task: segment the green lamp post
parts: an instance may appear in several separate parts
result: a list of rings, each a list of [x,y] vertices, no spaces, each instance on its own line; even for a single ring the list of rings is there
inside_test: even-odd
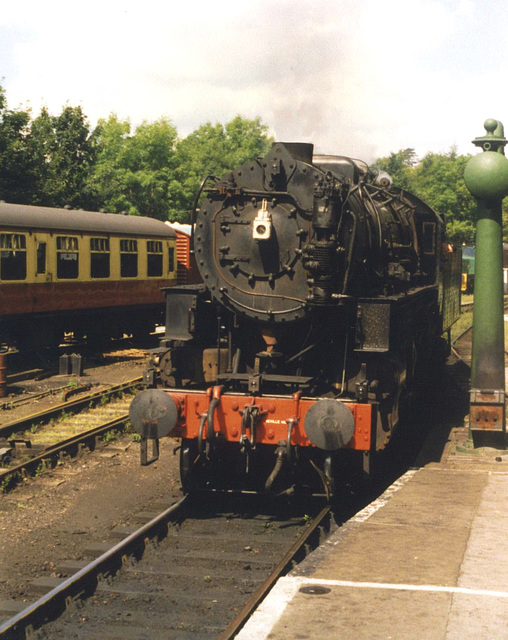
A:
[[[484,124],[486,135],[475,139],[472,143],[482,148],[484,152],[475,156],[467,163],[464,174],[465,184],[477,201],[476,253],[473,318],[473,333],[470,402],[470,428],[474,436],[479,433],[500,434],[503,447],[505,442],[505,385],[502,229],[502,199],[508,195],[508,160],[504,155],[505,138],[502,122],[488,118]]]

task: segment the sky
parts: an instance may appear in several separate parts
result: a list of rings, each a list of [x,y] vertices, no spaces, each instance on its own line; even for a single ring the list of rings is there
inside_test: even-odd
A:
[[[429,151],[440,153],[456,147],[459,153],[475,153],[471,140],[484,134],[483,123],[488,117],[506,121],[508,134],[508,14],[504,0],[216,0],[212,2],[148,0],[90,0],[81,3],[57,0],[25,0],[21,3],[4,3],[0,15],[0,85],[5,89],[9,109],[30,108],[35,117],[43,106],[57,116],[65,105],[81,106],[91,125],[113,113],[135,125],[168,117],[182,138],[206,122],[226,123],[239,114],[245,118],[260,117],[276,140],[314,142],[316,152],[351,156],[370,161],[401,149],[413,148],[421,159]]]

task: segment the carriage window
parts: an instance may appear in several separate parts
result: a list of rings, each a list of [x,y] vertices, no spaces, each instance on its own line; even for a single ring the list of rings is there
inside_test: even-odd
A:
[[[137,244],[137,240],[125,239],[120,239],[120,255],[121,277],[137,277],[138,273],[138,263]]]
[[[90,238],[90,278],[108,278],[110,275],[110,246],[108,238]]]
[[[436,227],[435,223],[427,222],[423,224],[423,237],[422,248],[424,254],[435,254],[435,241]]]
[[[168,268],[169,272],[173,272],[176,268],[175,263],[175,251],[174,247],[169,247],[168,251],[169,257],[169,266]]]
[[[79,274],[78,237],[62,236],[57,236],[57,277],[60,279],[77,279]]]
[[[36,274],[46,274],[46,246],[47,246],[45,242],[41,242],[37,244],[36,257]]]
[[[163,270],[163,250],[161,241],[147,241],[147,275],[150,277],[158,277],[162,276]]]
[[[0,234],[0,278],[3,280],[22,280],[26,279],[27,268],[26,263],[26,236],[19,234]]]

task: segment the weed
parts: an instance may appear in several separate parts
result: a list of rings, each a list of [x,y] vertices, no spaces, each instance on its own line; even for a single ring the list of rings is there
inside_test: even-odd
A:
[[[9,474],[4,478],[0,484],[0,490],[2,493],[6,493],[12,489],[17,485],[20,480],[20,475],[17,473],[13,474]]]
[[[453,326],[451,332],[451,337],[453,341],[456,338],[472,324],[472,310],[468,310],[464,312]]]
[[[38,430],[40,426],[40,424],[32,424],[32,426],[30,428],[30,433],[35,434]]]
[[[99,404],[101,407],[105,406],[108,402],[109,400],[107,395],[106,394],[102,394],[101,397]]]
[[[205,575],[204,578],[203,578],[205,582],[210,582],[212,579],[210,575]]]
[[[113,429],[108,431],[103,434],[102,439],[104,442],[109,443],[115,440],[118,435],[117,431]]]
[[[35,471],[35,477],[39,477],[44,474],[47,473],[48,469],[46,464],[44,460],[43,459],[38,466]]]
[[[12,481],[12,477],[11,475],[7,475],[2,481],[0,484],[0,489],[2,493],[6,493],[8,490],[11,479]]]
[[[137,443],[141,441],[141,436],[137,433],[132,433],[131,436],[132,441]]]

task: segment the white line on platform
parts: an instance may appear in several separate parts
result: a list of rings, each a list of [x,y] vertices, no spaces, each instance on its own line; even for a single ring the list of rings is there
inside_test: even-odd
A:
[[[282,615],[287,605],[293,598],[297,590],[301,585],[314,583],[312,579],[301,577],[287,577],[279,579],[265,599],[258,608],[245,626],[236,637],[239,640],[260,640],[266,638]],[[394,493],[401,489],[418,471],[418,469],[410,469],[385,491],[379,498],[356,514],[352,519],[348,521],[347,525],[363,523],[388,502]],[[341,537],[332,535],[325,545],[335,546],[341,541]],[[315,583],[323,584],[320,580]],[[341,530],[337,531],[340,535]]]
[[[491,590],[466,588],[467,587],[428,585],[418,585],[391,583],[359,582],[352,581],[330,580],[321,580],[314,578],[308,579],[302,578],[296,578],[300,583],[295,587],[299,588],[303,585],[318,585],[336,587],[365,588],[391,590],[397,590],[429,592],[439,592],[479,596],[502,598],[508,598],[508,592]]]
[[[299,589],[306,586],[313,586],[359,588],[364,588],[384,590],[398,590],[420,592],[447,593],[499,598],[508,598],[508,592],[491,590],[473,589],[462,587],[450,587],[434,585],[416,585],[389,583],[360,582],[319,579],[295,576],[280,578],[274,587],[242,631],[236,636],[237,640],[262,640],[268,638],[287,606],[294,598]]]

